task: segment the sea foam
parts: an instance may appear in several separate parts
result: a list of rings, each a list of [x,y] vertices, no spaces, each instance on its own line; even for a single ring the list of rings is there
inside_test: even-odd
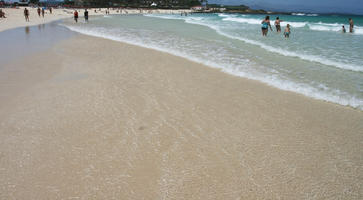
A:
[[[228,17],[221,19],[224,21],[230,21],[234,22],[245,23],[255,25],[261,25],[262,19],[250,18],[231,17],[230,17]],[[282,27],[283,26],[287,26],[285,25],[289,24],[293,27],[299,27],[297,28],[304,27],[308,24],[305,22],[295,22],[283,21],[285,22],[281,22]],[[271,25],[273,25],[273,22],[271,22]]]
[[[88,35],[104,38],[144,47],[172,54],[199,63],[212,67],[221,69],[224,72],[234,75],[260,81],[267,84],[280,89],[299,93],[313,98],[332,102],[361,109],[363,111],[363,100],[336,89],[334,92],[321,90],[322,89],[311,87],[310,85],[302,83],[298,83],[288,80],[283,80],[280,78],[273,75],[257,74],[241,71],[238,66],[229,66],[232,64],[227,62],[223,63],[219,63],[197,57],[187,52],[181,52],[170,47],[160,46],[156,44],[148,44],[135,38],[125,37],[121,33],[117,33],[117,30],[112,30],[104,28],[89,28],[78,26],[64,25],[68,28],[73,31]],[[229,37],[245,41],[252,44],[264,46],[263,47],[272,51],[281,51],[277,49],[269,49],[271,48],[257,42],[233,36],[228,35],[222,32],[215,26],[209,26],[218,32]],[[193,23],[199,24],[202,22],[194,22]]]
[[[335,61],[330,60],[326,58],[317,56],[318,55],[311,55],[282,49],[277,47],[273,47],[265,44],[263,42],[257,41],[240,36],[238,36],[232,35],[223,31],[218,25],[212,24],[207,23],[199,21],[194,21],[190,19],[184,19],[186,23],[196,24],[206,26],[213,29],[218,33],[224,36],[232,39],[236,39],[247,43],[249,44],[256,45],[270,52],[279,54],[285,56],[296,57],[305,60],[320,63],[326,65],[335,67],[341,69],[355,71],[359,72],[363,72],[363,67],[361,66],[343,63]]]
[[[329,23],[317,22],[317,23],[286,21],[282,21],[284,22],[280,22],[281,26],[285,26],[288,24],[294,28],[303,28],[308,27],[310,30],[315,31],[322,31],[341,32],[342,30],[342,26],[345,24],[333,23],[335,24]],[[260,18],[254,18],[246,17],[246,15],[234,16],[223,14],[219,14],[223,21],[227,21],[240,23],[244,23],[254,25],[261,25],[262,19]],[[355,26],[354,33],[358,35],[363,35],[363,28],[358,26]],[[316,14],[308,14],[298,13],[294,15],[301,16],[319,16]],[[271,20],[271,25],[273,25],[273,20]],[[350,28],[346,24],[346,28]]]

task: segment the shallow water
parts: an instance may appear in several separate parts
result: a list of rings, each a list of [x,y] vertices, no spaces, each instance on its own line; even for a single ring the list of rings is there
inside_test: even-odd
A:
[[[166,52],[221,69],[226,72],[231,74],[261,81],[270,85],[284,90],[293,91],[311,97],[357,108],[363,110],[363,56],[363,23],[363,17],[354,17],[355,23],[355,34],[342,34],[340,28],[344,22],[348,31],[347,18],[351,16],[279,16],[282,20],[282,30],[288,22],[292,27],[292,33],[290,39],[285,39],[282,35],[270,31],[268,37],[262,37],[260,31],[260,23],[264,16],[260,15],[218,14],[194,14],[186,17],[178,15],[134,15],[124,16],[116,15],[92,18],[88,24],[82,23],[65,22],[64,25],[72,30],[86,34],[129,43]],[[271,16],[272,20],[277,16]]]
[[[55,22],[27,27],[23,27],[7,30],[0,33],[0,42],[1,46],[0,51],[0,68],[7,63],[29,55],[33,53],[40,52],[45,50],[60,41],[71,37],[75,35],[75,33],[69,30],[64,27],[57,25],[59,21]]]

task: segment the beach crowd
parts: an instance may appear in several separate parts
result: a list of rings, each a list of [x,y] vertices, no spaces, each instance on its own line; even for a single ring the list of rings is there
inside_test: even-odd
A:
[[[48,9],[44,7],[40,8],[39,6],[37,9],[37,13],[39,17],[43,17],[44,18],[46,11],[47,10],[49,11],[49,15],[50,13],[51,15],[53,10],[52,7],[49,7]],[[28,22],[30,21],[29,19],[30,11],[26,8],[24,8],[24,16],[26,21]]]
[[[271,31],[273,31],[270,20],[270,16],[266,16],[264,20],[261,22],[262,26],[261,28],[262,34],[262,36],[267,36],[268,31],[269,27]],[[279,33],[281,32],[281,27],[280,23],[284,21],[279,18],[280,17],[276,17],[274,24],[276,28],[276,32]],[[291,32],[291,28],[290,24],[287,24],[283,34],[284,34],[285,38],[289,38]],[[354,32],[354,23],[352,19],[350,17],[349,20],[349,32],[352,33]],[[346,30],[344,24],[342,27],[342,33],[346,33]]]

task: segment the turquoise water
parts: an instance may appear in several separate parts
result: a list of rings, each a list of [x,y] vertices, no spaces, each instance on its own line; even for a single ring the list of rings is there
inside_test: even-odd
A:
[[[213,67],[218,68],[227,73],[247,78],[261,81],[269,85],[285,90],[296,92],[314,98],[349,106],[363,110],[363,17],[359,16],[343,16],[295,15],[283,15],[279,18],[285,21],[281,23],[283,30],[287,23],[291,25],[292,33],[289,39],[284,38],[282,34],[270,31],[267,37],[261,37],[261,22],[264,16],[260,15],[225,14],[195,14],[187,16],[173,15],[115,15],[92,18],[89,23],[80,23],[76,24],[70,21],[63,24],[71,30],[86,34],[129,43],[170,53],[179,56]],[[341,32],[342,25],[349,29],[348,21],[349,17],[355,21],[355,34]],[[275,19],[276,15],[270,18]]]

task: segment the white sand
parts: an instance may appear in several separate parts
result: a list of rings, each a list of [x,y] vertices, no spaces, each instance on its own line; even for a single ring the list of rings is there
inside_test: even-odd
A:
[[[217,70],[164,53],[107,40],[85,36],[78,36],[55,46],[47,52],[14,62],[5,67],[12,68],[27,66],[25,79],[16,78],[16,72],[0,89],[0,98],[7,94],[6,101],[0,99],[0,177],[0,199],[232,199],[363,199],[363,113],[357,110],[308,98],[303,96],[269,87],[258,82],[228,75]]]
[[[0,31],[3,31],[9,29],[20,27],[36,25],[50,22],[56,20],[73,17],[74,9],[53,9],[53,14],[49,14],[49,10],[47,10],[44,18],[38,16],[37,12],[37,8],[33,8],[27,7],[30,12],[30,21],[28,22],[25,21],[24,12],[24,7],[19,8],[2,8],[3,12],[5,12],[7,18],[0,18]],[[110,9],[110,14],[137,14],[156,13],[175,14],[183,12],[191,12],[191,10],[162,10],[156,9],[150,10],[128,9],[123,9],[119,12],[116,10]],[[96,15],[104,15],[106,10],[105,8],[101,8],[101,12],[97,7],[97,13],[94,12],[94,7],[89,9],[89,16]],[[77,9],[79,13],[79,18],[83,18],[84,9]]]

